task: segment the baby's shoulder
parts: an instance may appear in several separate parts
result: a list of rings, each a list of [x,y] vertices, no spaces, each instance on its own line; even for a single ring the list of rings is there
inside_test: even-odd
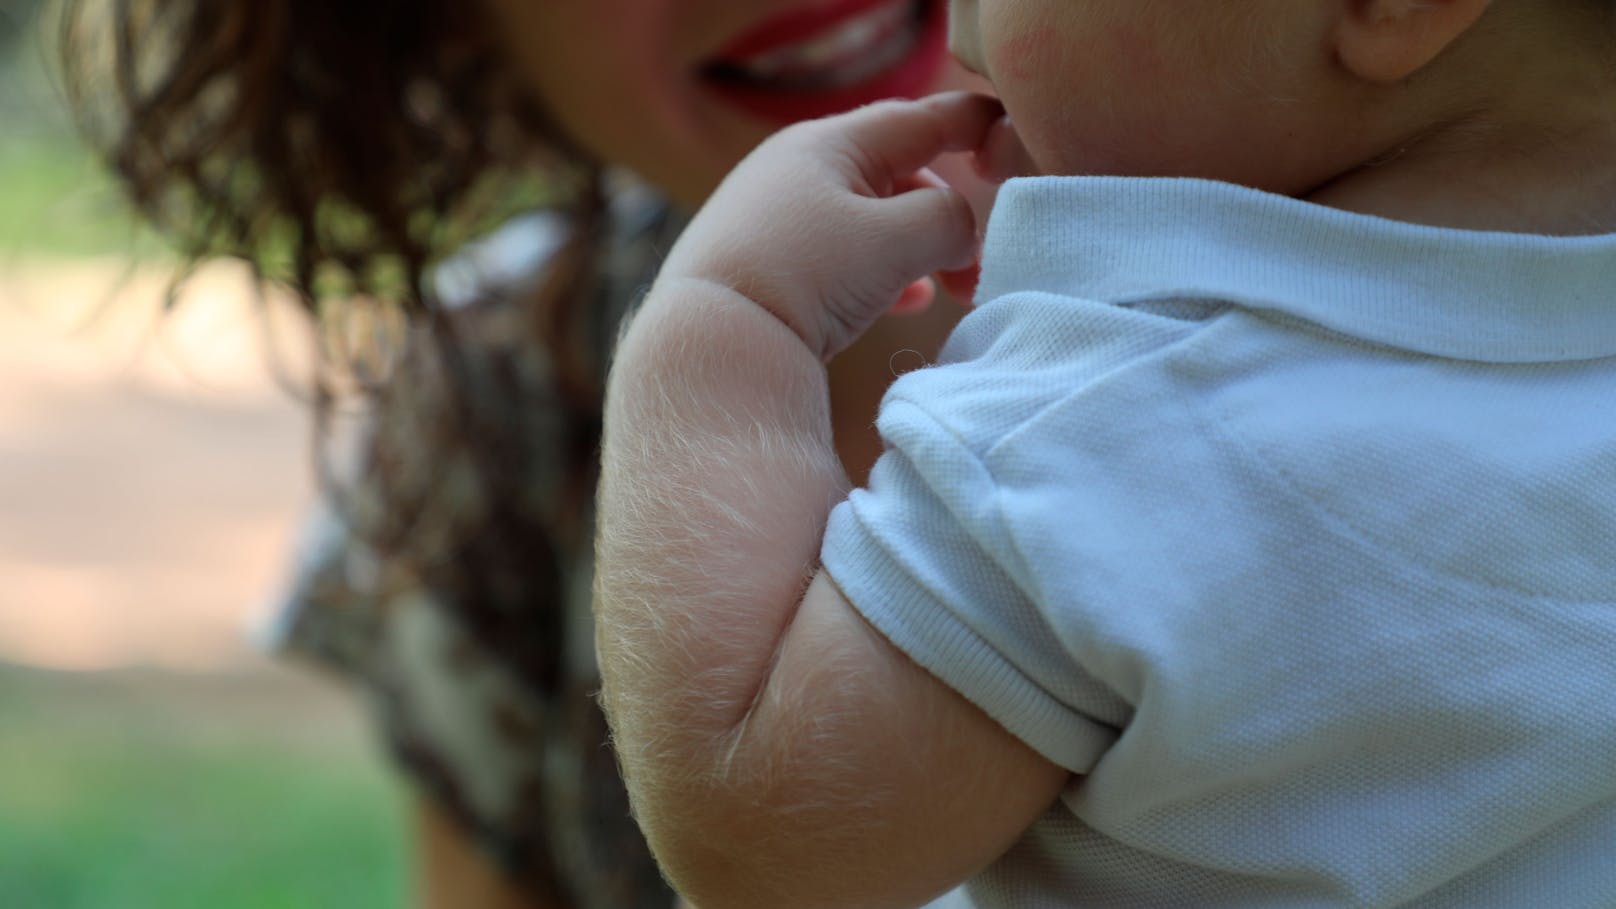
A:
[[[1025,432],[1051,412],[1073,406],[1100,408],[1166,368],[1193,350],[1196,337],[1210,329],[1229,308],[1221,302],[1189,299],[1146,300],[1123,305],[1039,292],[1019,292],[986,302],[963,319],[933,366],[903,375],[888,393],[882,414],[893,417],[900,411],[919,413],[944,428],[982,457],[1012,437]]]

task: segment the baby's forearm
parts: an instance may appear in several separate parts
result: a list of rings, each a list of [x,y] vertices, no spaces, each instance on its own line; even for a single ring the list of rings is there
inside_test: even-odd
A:
[[[668,255],[660,279],[619,349],[607,398],[598,530],[596,618],[604,701],[637,818],[670,879],[704,907],[916,905],[996,852],[959,848],[958,823],[943,826],[954,845],[933,850],[928,834],[939,814],[932,783],[966,778],[955,774],[895,773],[889,757],[915,743],[932,763],[976,769],[983,754],[961,744],[992,739],[996,727],[902,655],[865,622],[817,564],[827,517],[849,486],[833,447],[824,360],[845,349],[896,304],[922,304],[932,296],[924,276],[970,266],[978,249],[975,218],[965,200],[925,169],[944,152],[974,149],[1002,111],[990,98],[961,94],[882,104],[781,130],[725,179]],[[956,818],[978,827],[975,810]]]
[[[654,840],[664,812],[690,812],[728,769],[724,756],[737,746],[750,707],[769,674],[772,656],[816,566],[826,515],[846,493],[847,481],[832,444],[824,368],[795,332],[757,304],[718,284],[688,279],[658,283],[621,345],[608,395],[599,510],[596,616],[605,705],[641,823]]]

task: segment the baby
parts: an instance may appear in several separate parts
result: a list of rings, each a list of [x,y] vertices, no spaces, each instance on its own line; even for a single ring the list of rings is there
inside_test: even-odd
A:
[[[1616,76],[1616,3],[1594,0],[956,0],[955,53],[993,80],[1003,102],[963,94],[881,105],[784,131],[739,166],[682,238],[622,341],[609,395],[598,544],[598,646],[615,740],[641,823],[672,882],[700,909],[918,906],[959,885],[977,907],[1420,907],[1606,909],[1616,905]],[[823,365],[891,305],[923,305],[932,275],[969,269],[981,255],[977,300],[937,364],[896,381],[878,418],[887,447],[866,488],[852,491],[831,446]],[[963,149],[1007,182],[981,245],[969,207],[925,168],[937,155]]]

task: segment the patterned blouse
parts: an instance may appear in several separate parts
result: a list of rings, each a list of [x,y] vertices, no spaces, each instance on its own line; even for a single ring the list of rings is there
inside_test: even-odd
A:
[[[273,626],[271,647],[334,672],[363,692],[398,765],[526,890],[559,906],[594,909],[668,909],[673,903],[633,822],[594,694],[598,687],[590,613],[592,489],[568,488],[567,454],[598,449],[599,400],[581,423],[594,428],[585,439],[556,417],[566,405],[543,347],[532,340],[531,290],[569,232],[559,215],[526,218],[470,249],[437,272],[438,294],[455,308],[462,392],[495,404],[500,445],[422,447],[422,440],[465,438],[462,406],[444,391],[444,370],[413,350],[367,418],[345,474],[309,524],[299,564]],[[612,194],[606,241],[582,343],[600,389],[616,328],[649,280],[684,222],[642,188],[624,187]],[[477,469],[489,446],[521,488],[491,491],[479,488]],[[353,529],[376,517],[400,530],[395,546]]]

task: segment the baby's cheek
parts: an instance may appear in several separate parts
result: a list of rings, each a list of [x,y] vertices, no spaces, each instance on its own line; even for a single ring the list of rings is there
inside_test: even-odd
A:
[[[996,83],[1032,87],[1039,86],[1091,95],[1098,89],[1155,88],[1174,78],[1171,60],[1159,36],[1136,24],[1124,22],[1105,22],[1083,25],[1035,25],[1025,22],[1006,25],[1001,34],[985,36],[987,62]]]
[[[1118,24],[1106,30],[1101,45],[1093,49],[1092,56],[1102,56],[1107,62],[1108,76],[1129,85],[1151,87],[1171,84],[1174,74],[1160,37],[1134,25]]]
[[[1041,172],[1055,174],[1126,174],[1154,172],[1158,163],[1151,158],[1173,144],[1165,134],[1171,131],[1171,98],[1184,90],[1170,87],[1183,81],[1158,37],[1130,23],[1104,22],[1082,29],[1028,27],[992,43],[988,53],[996,85],[1027,151]]]
[[[1096,61],[1086,57],[1068,34],[1049,28],[1031,28],[1001,37],[989,45],[987,62],[997,91],[1014,125],[1016,159],[1029,161],[1032,167],[1012,165],[1006,152],[1012,147],[1003,136],[992,136],[987,161],[1005,172],[993,174],[998,179],[1017,173],[1073,173],[1069,159],[1076,147],[1089,145],[1099,124],[1091,99],[1104,97],[1103,73],[1096,71]]]
[[[1055,60],[1054,50],[1059,36],[1047,29],[1014,34],[1001,41],[992,43],[987,52],[989,70],[997,87],[1002,91],[1011,86],[1022,87],[1037,86],[1050,78]]]

